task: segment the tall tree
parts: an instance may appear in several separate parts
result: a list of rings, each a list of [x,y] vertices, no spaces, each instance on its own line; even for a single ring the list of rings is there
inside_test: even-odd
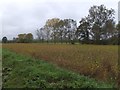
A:
[[[44,31],[46,38],[48,44],[49,40],[51,40],[51,34],[53,29],[50,25],[49,27],[49,23],[48,25],[46,21],[46,24],[44,26]]]
[[[103,36],[101,37],[103,41],[104,39],[107,40],[109,38],[113,37],[115,32],[115,22],[111,20],[107,20],[104,25],[103,27],[103,31],[101,35]]]
[[[64,27],[65,29],[64,34],[64,38],[68,40],[70,42],[74,40],[75,38],[75,33],[77,29],[77,24],[75,20],[71,19],[64,19]]]
[[[61,42],[62,44],[64,32],[65,28],[64,30],[64,24],[65,24],[63,20],[61,20],[55,25],[57,25],[58,31],[58,35],[59,39]]]
[[[27,33],[25,37],[26,41],[27,42],[32,42],[33,38],[33,37],[32,33],[28,33],[28,35]]]
[[[77,29],[76,34],[76,35],[79,40],[85,42],[83,43],[87,42],[85,43],[89,42],[89,35],[90,37],[89,32],[90,26],[88,21],[87,18],[82,18],[80,22],[79,21],[80,24]]]
[[[103,41],[109,39],[112,35],[112,34],[114,31],[115,22],[114,21],[114,15],[115,11],[112,9],[108,9],[103,5],[99,5],[101,6],[94,6],[89,9],[89,13],[88,16],[80,21],[80,24],[76,33],[80,36],[78,37],[84,37],[85,40],[87,40],[89,36],[91,39],[91,40],[95,41],[96,44],[100,44],[102,40]]]
[[[57,41],[59,32],[58,31],[59,27],[58,29],[58,24],[60,21],[60,19],[58,18],[51,18],[53,19],[48,19],[46,22],[46,26],[50,28],[51,28],[52,31],[51,36],[55,43]]]
[[[115,35],[117,38],[117,42],[119,43],[116,43],[120,45],[120,21],[119,21],[116,27],[116,31]]]
[[[46,38],[45,37],[44,28],[41,28],[36,30],[36,34],[39,40],[42,41]]]
[[[97,42],[95,43],[99,43],[101,39],[102,39],[106,36],[109,37],[111,32],[113,31],[109,29],[111,28],[109,27],[113,27],[112,24],[113,22],[114,24],[114,15],[115,11],[112,9],[108,9],[103,5],[99,5],[101,6],[95,6],[91,7],[89,11],[89,15],[88,16],[91,27],[91,32],[92,38]],[[107,26],[105,29],[102,27]]]

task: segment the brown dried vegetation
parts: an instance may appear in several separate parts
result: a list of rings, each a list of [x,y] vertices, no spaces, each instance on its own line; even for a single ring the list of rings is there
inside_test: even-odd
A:
[[[118,47],[116,46],[104,45],[106,46],[98,45],[76,45],[58,44],[4,44],[3,47],[9,49],[18,53],[21,53],[25,55],[29,55],[33,57],[48,61],[49,62],[51,62],[61,67],[66,68],[87,76],[96,78],[96,79],[105,81],[112,80],[117,80],[118,72]]]

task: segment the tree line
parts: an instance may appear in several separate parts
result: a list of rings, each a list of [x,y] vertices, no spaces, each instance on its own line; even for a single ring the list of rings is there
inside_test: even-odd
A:
[[[45,24],[44,26],[39,29],[36,30],[37,40],[38,41],[45,42],[49,43],[50,42],[58,43],[56,42],[65,43],[70,43],[74,44],[76,42],[88,44],[120,44],[119,41],[120,41],[119,37],[120,35],[119,30],[120,32],[120,21],[117,25],[115,22],[115,16],[114,18],[115,13],[114,9],[107,9],[106,6],[102,5],[98,6],[94,5],[89,10],[89,14],[81,19],[79,22],[79,24],[77,27],[77,22],[75,20],[71,19],[64,19],[56,18],[48,19]],[[33,38],[30,37],[31,38],[30,41],[27,37],[24,41],[24,39],[19,37],[18,41],[21,42],[34,42]],[[23,37],[24,37],[24,35],[20,36]]]
[[[8,40],[7,37],[3,37],[2,40],[3,43],[29,43],[33,42],[33,37],[32,33],[27,33],[29,34],[18,34],[18,37],[15,38],[14,36],[13,40]]]

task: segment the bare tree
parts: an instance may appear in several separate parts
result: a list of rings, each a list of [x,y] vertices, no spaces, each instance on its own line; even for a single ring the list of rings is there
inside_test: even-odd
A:
[[[44,28],[41,28],[36,30],[36,34],[38,38],[39,41],[40,39],[42,42],[45,38]]]

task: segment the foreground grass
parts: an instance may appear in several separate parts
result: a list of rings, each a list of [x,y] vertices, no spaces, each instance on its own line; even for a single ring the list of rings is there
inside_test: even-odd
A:
[[[94,78],[98,80],[100,80],[109,82],[113,82],[113,81],[117,82],[118,72],[118,46],[108,45],[81,45],[61,44],[38,44],[40,43],[35,44],[33,43],[27,44],[19,43],[21,44],[15,43],[11,44],[3,44],[3,48],[6,48],[12,51],[22,54],[31,56],[35,58],[45,60],[49,62],[53,63],[63,68],[74,71],[80,74]]]
[[[111,88],[115,86],[112,84],[108,84],[101,82],[96,81],[95,79],[91,79],[87,77],[74,73],[73,72],[62,69],[54,65],[48,63],[44,61],[35,59],[30,57],[23,56],[9,51],[4,49],[2,53],[3,63],[3,88],[26,88],[24,87],[33,88]]]

